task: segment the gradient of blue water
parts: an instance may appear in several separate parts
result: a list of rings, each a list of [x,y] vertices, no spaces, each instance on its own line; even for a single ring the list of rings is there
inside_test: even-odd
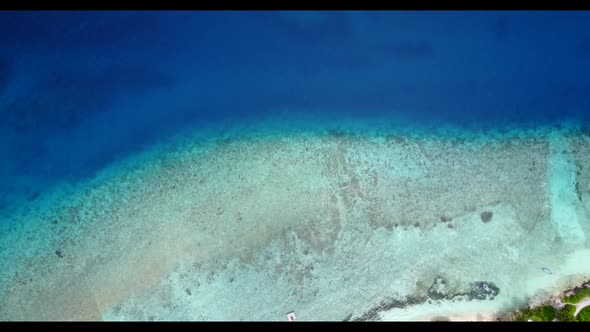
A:
[[[0,132],[3,138],[0,147],[4,165],[0,169],[0,209],[10,205],[15,193],[30,200],[59,181],[74,181],[91,176],[110,163],[183,130],[195,130],[213,124],[236,122],[245,117],[256,119],[280,109],[330,109],[334,118],[368,114],[377,119],[387,119],[401,112],[417,123],[469,125],[487,129],[508,124],[523,126],[553,124],[572,119],[586,124],[590,115],[590,12],[271,12],[0,12]]]

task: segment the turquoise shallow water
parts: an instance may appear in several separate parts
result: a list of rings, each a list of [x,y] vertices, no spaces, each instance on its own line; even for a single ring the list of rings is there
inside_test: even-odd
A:
[[[387,123],[404,117],[412,127],[448,123],[456,127],[487,130],[508,125],[517,128],[544,125],[555,126],[564,121],[588,122],[588,56],[587,13],[581,12],[191,12],[25,12],[2,12],[3,29],[0,65],[0,109],[2,113],[0,152],[9,157],[1,168],[0,206],[6,209],[21,201],[30,201],[56,184],[92,178],[98,170],[185,130],[257,122],[279,112],[292,112],[275,130],[297,131],[299,120],[308,119],[304,126],[327,129],[331,121],[350,122],[359,117]]]
[[[293,309],[301,320],[428,320],[436,316],[463,317],[498,315],[531,301],[540,301],[589,277],[590,185],[588,122],[588,42],[586,13],[403,12],[365,13],[232,12],[6,13],[0,14],[13,33],[2,37],[0,67],[1,154],[8,156],[0,166],[0,267],[0,319],[14,320],[281,320]]]
[[[588,278],[588,247],[590,178],[584,168],[590,147],[588,138],[572,123],[559,130],[549,127],[525,132],[521,129],[472,134],[466,131],[438,128],[438,136],[426,129],[399,127],[390,128],[357,121],[349,123],[332,122],[330,131],[303,127],[294,132],[251,129],[243,136],[244,126],[179,137],[112,165],[90,179],[40,197],[12,215],[11,223],[3,223],[1,259],[6,269],[0,274],[1,318],[12,320],[46,319],[167,320],[282,320],[287,311],[296,310],[300,320],[426,320],[442,316],[460,319],[490,318],[532,301],[539,301]],[[555,274],[546,274],[542,268],[550,268]]]

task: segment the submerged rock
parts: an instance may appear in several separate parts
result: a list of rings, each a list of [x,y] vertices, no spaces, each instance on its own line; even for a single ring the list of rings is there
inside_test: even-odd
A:
[[[486,300],[494,297],[499,294],[499,288],[490,282],[475,282],[471,284],[471,291],[467,294],[469,299]]]
[[[434,282],[428,291],[427,294],[431,299],[438,300],[445,299],[449,297],[448,291],[447,288],[447,282],[442,277],[438,276],[439,277],[436,277]]]
[[[490,211],[485,211],[480,214],[480,215],[482,222],[486,223],[492,220],[493,217],[493,213]]]

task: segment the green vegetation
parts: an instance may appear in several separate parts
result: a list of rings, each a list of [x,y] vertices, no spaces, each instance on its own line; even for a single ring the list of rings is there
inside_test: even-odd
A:
[[[590,297],[590,288],[585,288],[580,290],[576,293],[570,296],[564,297],[563,302],[567,304],[560,310],[548,305],[534,308],[529,308],[520,311],[515,315],[513,320],[518,321],[528,321],[530,320],[540,322],[554,321],[569,322],[577,321],[584,322],[590,322],[590,306],[583,309],[575,316],[576,308],[574,304],[578,304],[582,299]]]
[[[553,321],[556,317],[558,313],[558,310],[551,306],[541,306],[543,307],[531,308],[527,309],[519,313],[515,318],[516,321],[528,321],[529,319],[535,321]],[[575,311],[575,306],[574,309]]]
[[[567,304],[558,312],[556,317],[558,321],[566,322],[570,322],[575,320],[575,316],[574,316],[576,309],[575,305]]]
[[[572,303],[575,304],[580,302],[583,298],[590,297],[590,288],[584,288],[575,294],[571,296],[567,297],[564,298],[564,302],[568,303]]]
[[[576,317],[576,320],[582,322],[590,322],[590,306],[588,307],[586,307],[580,311]]]

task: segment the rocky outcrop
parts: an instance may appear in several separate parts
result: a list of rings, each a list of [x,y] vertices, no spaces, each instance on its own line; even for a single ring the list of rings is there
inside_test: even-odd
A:
[[[428,290],[425,295],[421,295],[409,296],[402,299],[393,297],[385,299],[357,318],[353,319],[351,313],[343,320],[348,321],[361,321],[378,320],[382,312],[397,308],[405,308],[409,306],[417,305],[434,301],[452,301],[493,300],[499,294],[500,290],[494,283],[485,281],[477,281],[469,284],[469,289],[462,292],[454,292],[448,286],[448,282],[442,276],[437,276]]]

